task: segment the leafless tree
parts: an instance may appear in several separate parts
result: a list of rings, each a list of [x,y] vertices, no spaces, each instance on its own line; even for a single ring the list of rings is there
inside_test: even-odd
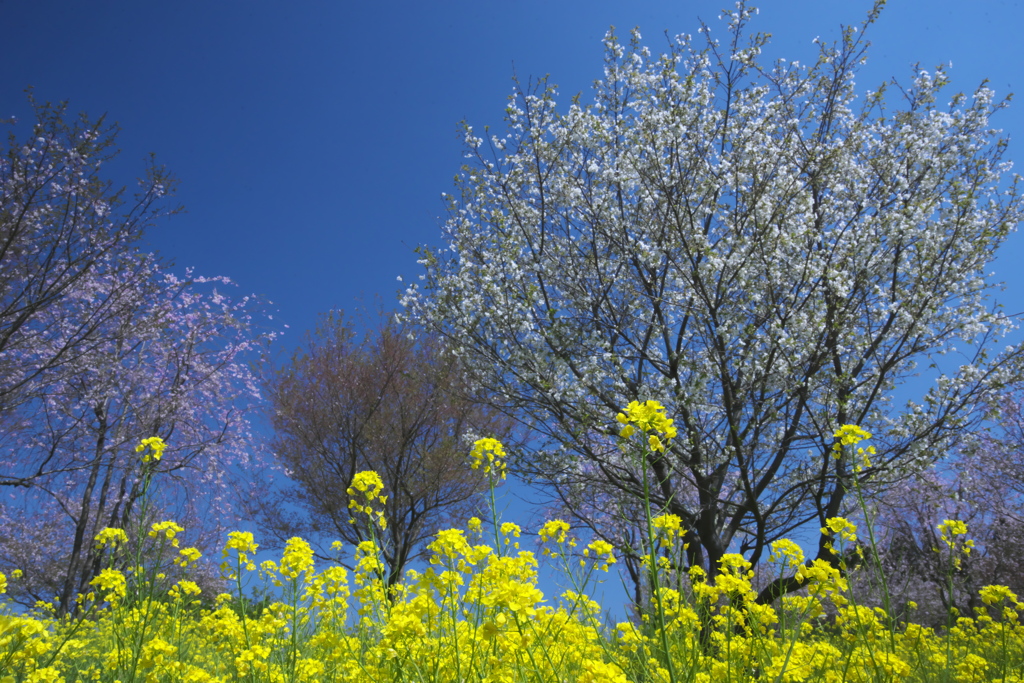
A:
[[[280,537],[305,532],[328,541],[338,538],[354,545],[370,537],[368,518],[350,513],[346,491],[358,471],[376,470],[385,486],[387,529],[376,529],[392,583],[399,579],[407,563],[421,552],[424,540],[441,528],[460,525],[480,509],[480,495],[487,487],[481,472],[469,468],[467,436],[503,436],[509,432],[509,422],[476,399],[469,389],[460,361],[434,337],[422,336],[413,341],[399,325],[388,321],[361,337],[340,313],[329,313],[286,365],[273,373],[266,387],[272,413],[273,453],[295,485],[283,497],[304,514],[292,514],[268,493],[259,500],[260,515]]]

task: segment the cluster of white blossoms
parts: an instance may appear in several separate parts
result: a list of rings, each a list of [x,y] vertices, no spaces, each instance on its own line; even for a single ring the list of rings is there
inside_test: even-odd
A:
[[[680,432],[667,485],[678,499],[718,500],[717,542],[726,548],[746,522],[725,524],[738,508],[787,514],[814,484],[839,475],[823,467],[832,425],[854,416],[892,437],[878,463],[940,450],[953,425],[942,417],[1012,377],[1005,353],[950,367],[916,409],[894,414],[887,403],[892,391],[924,357],[939,358],[959,344],[983,345],[1007,332],[1012,322],[991,308],[984,276],[994,250],[1022,217],[1021,199],[988,118],[1003,105],[985,85],[969,96],[946,96],[947,73],[918,70],[904,92],[857,92],[853,79],[867,45],[851,30],[835,45],[820,43],[817,61],[756,66],[766,37],[746,34],[747,11],[728,15],[732,54],[703,32],[696,40],[680,35],[665,54],[652,56],[635,33],[627,46],[608,35],[604,74],[589,104],[578,98],[561,109],[553,86],[517,92],[500,145],[489,146],[466,130],[472,164],[450,200],[446,251],[424,254],[425,282],[406,291],[407,315],[446,331],[488,390],[547,430],[554,443],[547,455],[599,464],[596,477],[638,480],[608,436],[607,409],[646,396],[667,406]]]

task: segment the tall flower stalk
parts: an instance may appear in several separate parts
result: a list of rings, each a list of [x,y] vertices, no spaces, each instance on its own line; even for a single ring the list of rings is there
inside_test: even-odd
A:
[[[678,680],[669,644],[658,563],[655,542],[656,534],[650,496],[649,462],[666,453],[666,444],[678,434],[672,420],[666,417],[664,406],[656,401],[637,402],[633,401],[617,417],[617,421],[623,425],[619,433],[620,438],[627,440],[637,433],[646,440],[640,452],[640,468],[642,472],[643,499],[648,545],[645,563],[651,586],[661,644],[661,658],[672,683]]]

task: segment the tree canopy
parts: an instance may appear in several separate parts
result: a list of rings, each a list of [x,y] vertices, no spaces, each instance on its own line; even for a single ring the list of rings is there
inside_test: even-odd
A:
[[[283,540],[296,533],[330,541],[339,538],[355,545],[374,538],[380,541],[390,584],[400,580],[406,563],[424,553],[423,543],[440,529],[460,525],[481,509],[481,495],[488,485],[482,471],[470,469],[468,438],[507,435],[510,421],[486,405],[467,385],[463,365],[435,336],[423,334],[412,340],[406,328],[389,321],[360,337],[351,321],[334,312],[324,315],[317,328],[287,362],[268,378],[266,388],[273,431],[271,449],[293,483],[278,494],[265,490],[253,503],[270,529]],[[386,526],[381,528],[359,508],[353,511],[351,489],[357,474],[370,470],[378,474],[384,489]]]
[[[119,315],[117,304],[124,287],[102,287],[96,283],[113,275],[113,265],[130,272],[136,269],[123,256],[131,251],[145,230],[155,219],[172,211],[163,203],[174,184],[165,170],[150,162],[133,199],[100,175],[99,167],[116,155],[117,126],[82,116],[75,120],[67,114],[67,104],[38,103],[29,96],[37,117],[29,137],[21,142],[11,131],[0,157],[0,418],[33,395],[31,388],[46,385],[38,380],[45,371],[74,360],[100,341],[101,328]],[[46,315],[62,308],[75,308],[75,316]]]
[[[166,212],[159,207],[170,191],[168,175],[150,164],[133,203],[101,173],[101,166],[116,154],[116,128],[86,119],[69,120],[66,104],[35,106],[37,118],[28,141],[19,143],[12,135],[0,159],[0,419],[0,485],[6,494],[0,502],[0,568],[24,570],[24,579],[13,588],[14,598],[27,605],[54,598],[58,612],[69,613],[110,558],[94,539],[105,526],[124,529],[134,545],[148,542],[143,528],[162,513],[189,527],[189,542],[206,549],[235,518],[227,502],[238,467],[247,464],[254,446],[248,417],[259,398],[258,381],[248,362],[275,335],[261,326],[258,299],[227,296],[228,279],[172,275],[166,262],[138,248],[145,229]],[[162,437],[169,446],[160,462],[142,463],[135,448],[143,438]],[[204,577],[215,584],[217,575],[208,568]],[[147,490],[147,474],[156,482]]]
[[[914,69],[911,81],[858,92],[854,78],[867,56],[866,32],[882,5],[833,44],[820,43],[814,63],[762,62],[767,36],[747,30],[753,12],[742,3],[723,15],[728,30],[721,41],[703,24],[696,37],[678,35],[663,54],[653,55],[635,31],[625,45],[610,31],[605,40],[605,68],[589,103],[578,95],[565,107],[548,81],[518,87],[506,110],[506,132],[479,136],[466,125],[467,158],[444,226],[445,250],[423,249],[424,284],[410,286],[403,300],[408,315],[444,335],[494,400],[539,431],[537,448],[516,461],[524,472],[548,482],[577,520],[613,541],[630,538],[646,469],[652,473],[652,500],[660,510],[681,516],[687,532],[687,562],[716,574],[720,556],[733,547],[760,561],[772,541],[848,511],[854,481],[873,491],[947,452],[984,416],[980,406],[1020,375],[1020,349],[994,346],[1013,322],[993,303],[986,267],[1023,214],[1018,181],[1004,157],[1007,143],[989,121],[1006,104],[984,83],[970,94],[950,93],[947,69]],[[679,432],[667,451],[639,458],[619,446],[615,415],[632,400],[665,404]],[[855,423],[875,434],[876,455],[867,466],[831,449],[838,427]],[[918,374],[918,365],[927,366],[932,386],[905,406],[894,405],[895,391]],[[786,588],[782,581],[765,594],[766,600]],[[823,538],[817,556],[830,560]]]

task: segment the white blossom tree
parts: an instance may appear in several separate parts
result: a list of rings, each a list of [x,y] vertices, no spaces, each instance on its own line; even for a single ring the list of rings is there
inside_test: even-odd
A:
[[[403,300],[408,315],[449,336],[484,388],[541,434],[538,451],[520,460],[520,470],[549,482],[576,517],[602,535],[623,526],[614,516],[642,499],[643,467],[652,474],[654,505],[681,517],[688,531],[687,561],[715,574],[720,556],[734,549],[759,562],[771,541],[847,511],[855,478],[869,493],[946,452],[984,416],[977,406],[1019,376],[1019,348],[993,351],[993,343],[1013,326],[992,300],[985,268],[1023,213],[1017,180],[1004,158],[1006,142],[988,121],[1004,105],[984,83],[970,95],[947,93],[947,71],[915,69],[908,88],[894,83],[858,95],[853,79],[866,57],[865,29],[878,18],[880,2],[860,27],[845,28],[836,44],[821,44],[814,64],[758,63],[768,37],[746,31],[752,12],[742,3],[725,15],[729,37],[720,43],[703,24],[698,37],[677,36],[663,55],[652,56],[635,31],[628,47],[608,33],[604,75],[588,105],[578,96],[560,111],[555,86],[518,87],[506,111],[507,134],[483,139],[466,126],[467,158],[444,228],[447,250],[422,250],[423,286],[410,286]],[[665,454],[642,459],[619,448],[615,416],[631,399],[663,402],[680,433]],[[835,429],[853,422],[876,434],[877,456],[858,471],[849,454],[830,455]],[[900,408],[893,404],[894,391],[917,373],[918,364],[926,365],[934,382],[923,397]],[[761,595],[767,601],[793,585],[780,579]]]

